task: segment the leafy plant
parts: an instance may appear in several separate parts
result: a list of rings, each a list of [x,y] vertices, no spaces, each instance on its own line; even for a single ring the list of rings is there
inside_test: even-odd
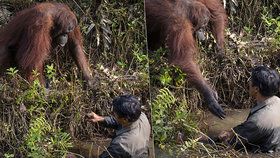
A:
[[[261,19],[262,19],[267,28],[266,28],[268,33],[269,33],[271,38],[273,39],[272,43],[277,47],[280,46],[280,18],[279,16],[275,17],[273,17],[270,13],[269,11],[268,13],[268,8],[264,7],[264,8]]]
[[[4,158],[14,158],[14,154],[5,153],[4,156]]]
[[[18,70],[14,67],[9,68],[7,70],[7,74],[13,77],[18,73]]]
[[[46,76],[50,81],[54,81],[55,79],[56,71],[53,64],[49,65],[46,65]]]
[[[164,88],[159,90],[159,93],[153,101],[152,104],[152,114],[153,128],[154,140],[163,148],[164,148],[164,144],[171,138],[169,136],[171,132],[172,134],[173,127],[171,124],[169,115],[168,114],[171,107],[175,102],[176,100],[172,93],[166,88]]]
[[[156,144],[162,149],[166,149],[166,146],[174,145],[174,141],[177,137],[177,133],[183,133],[189,137],[196,133],[195,128],[197,128],[197,122],[195,118],[195,114],[191,113],[187,107],[184,101],[179,102],[168,88],[159,89],[159,93],[153,101],[152,104],[152,113],[153,129],[154,139]]]
[[[160,81],[163,86],[166,86],[172,82],[171,69],[168,67],[162,67],[161,69],[161,73],[159,75],[159,79]]]
[[[66,133],[61,131],[60,129],[56,129],[56,128],[49,124],[43,116],[41,116],[31,121],[30,127],[28,133],[26,137],[26,145],[29,151],[28,153],[28,157],[34,158],[55,157],[60,157],[65,156],[65,152],[66,153],[68,148],[72,147],[72,144],[70,140],[70,135]]]

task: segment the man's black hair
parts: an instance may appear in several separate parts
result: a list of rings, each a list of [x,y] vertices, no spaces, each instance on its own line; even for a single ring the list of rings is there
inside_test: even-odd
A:
[[[272,96],[278,93],[279,91],[279,83],[280,85],[279,73],[276,71],[266,66],[256,66],[252,71],[251,79],[252,83],[252,86],[254,86],[258,87],[261,94],[261,95],[269,97],[270,96]]]
[[[113,100],[113,110],[119,117],[126,118],[129,122],[133,122],[137,120],[140,117],[141,113],[141,108],[140,103],[138,100],[138,99],[131,95],[121,95]]]

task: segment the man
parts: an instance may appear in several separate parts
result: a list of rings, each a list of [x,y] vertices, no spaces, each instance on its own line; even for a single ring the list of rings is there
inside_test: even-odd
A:
[[[141,107],[139,102],[134,96],[130,95],[123,95],[118,97],[113,100],[113,116],[115,117],[109,116],[105,117],[97,115],[93,112],[87,114],[88,120],[95,123],[98,122],[102,123],[106,127],[112,128],[116,129],[116,135],[115,135],[106,151],[103,152],[98,158],[106,158],[110,157],[117,158],[144,158],[148,157],[148,148],[150,133],[151,128],[148,120],[145,114],[141,111]]]
[[[246,147],[247,150],[254,152],[260,151],[265,152],[269,152],[276,151],[280,149],[280,99],[276,95],[279,90],[279,83],[280,85],[279,75],[276,71],[264,66],[258,66],[253,69],[249,83],[249,93],[256,103],[254,107],[251,110],[247,120],[243,123],[235,127],[229,131],[223,131],[219,136],[219,140],[227,142],[233,145],[239,149]]]

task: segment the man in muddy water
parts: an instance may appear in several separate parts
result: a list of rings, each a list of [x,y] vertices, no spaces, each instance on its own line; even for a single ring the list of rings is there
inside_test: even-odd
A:
[[[251,110],[245,122],[239,125],[228,131],[224,131],[218,136],[219,140],[234,145],[237,149],[241,149],[245,147],[248,151],[257,152],[259,151],[264,152],[271,152],[280,150],[280,97],[275,96],[279,91],[279,86],[280,82],[279,75],[276,71],[269,68],[265,66],[258,66],[253,69],[251,74],[251,78],[249,82],[249,94],[255,102],[255,106]]]
[[[140,102],[132,95],[123,95],[118,97],[113,100],[113,116],[108,116],[106,117],[100,116],[93,112],[87,114],[88,121],[95,123],[99,122],[100,123],[107,127],[116,129],[116,133],[109,146],[106,151],[103,152],[98,158],[107,158],[111,157],[116,158],[144,158],[148,157],[148,148],[151,128],[148,120],[145,114],[141,110]]]

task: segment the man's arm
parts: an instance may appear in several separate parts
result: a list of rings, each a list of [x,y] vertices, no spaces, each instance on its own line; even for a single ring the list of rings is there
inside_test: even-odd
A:
[[[116,121],[114,117],[110,116],[106,116],[108,117],[104,117],[104,122],[103,120],[102,125],[108,128],[118,129],[122,127],[121,124],[120,124]]]
[[[112,116],[105,116],[107,117],[100,116],[93,112],[89,113],[86,116],[87,121],[95,123],[99,122],[100,123],[104,126],[108,128],[118,129],[122,127],[121,126]]]

